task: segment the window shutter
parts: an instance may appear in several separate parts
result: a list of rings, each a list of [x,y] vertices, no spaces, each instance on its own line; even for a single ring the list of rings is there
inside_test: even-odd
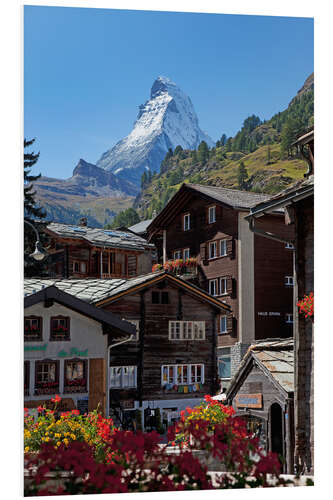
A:
[[[235,241],[233,237],[227,239],[227,255],[232,259],[236,258],[235,257]]]
[[[196,227],[197,219],[196,215],[191,213],[190,218],[190,229],[195,229]]]
[[[216,205],[216,221],[220,221],[222,219],[223,211],[222,207],[220,205]]]
[[[232,283],[232,289],[231,296],[232,298],[236,298],[237,296],[237,282],[235,278],[233,278],[231,279]]]
[[[202,243],[200,246],[200,255],[201,261],[203,261],[207,260],[207,247],[206,243]]]
[[[232,313],[228,313],[227,316],[227,334],[229,335],[233,335],[233,327],[234,325]]]

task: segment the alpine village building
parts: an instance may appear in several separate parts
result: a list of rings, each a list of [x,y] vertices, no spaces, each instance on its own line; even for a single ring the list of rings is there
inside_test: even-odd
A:
[[[227,317],[221,315],[216,326],[217,332],[217,345],[219,372],[223,388],[227,388],[231,378],[235,373],[249,346],[257,340],[278,337],[292,337],[293,321],[293,246],[289,243],[262,238],[250,231],[246,217],[254,206],[269,199],[267,195],[225,188],[185,183],[165,207],[152,221],[147,229],[149,240],[155,244],[158,250],[159,261],[165,263],[170,260],[194,258],[196,263],[194,275],[184,276],[184,278],[191,279],[211,296],[230,306],[231,310]],[[291,240],[292,229],[285,225],[283,210],[275,210],[261,225],[262,229],[268,232],[273,228],[278,228],[285,240]]]
[[[295,250],[294,268],[293,272],[295,284],[294,288],[293,309],[294,322],[293,327],[293,333],[295,348],[295,397],[295,437],[294,464],[296,472],[313,474],[314,470],[314,350],[313,317],[306,318],[304,314],[299,312],[297,303],[314,291],[314,131],[313,129],[296,140],[292,147],[297,149],[308,163],[309,168],[304,180],[300,181],[266,201],[252,208],[248,219],[251,230],[260,236],[273,237],[278,240],[283,238],[284,233],[277,225],[268,236],[265,232],[258,231],[260,221],[271,218],[271,213],[277,209],[285,209],[285,226],[294,229],[293,243]]]
[[[174,420],[179,418],[181,409],[201,403],[205,394],[215,394],[219,388],[217,368],[217,327],[220,317],[230,314],[230,307],[193,284],[168,272],[162,271],[127,279],[73,279],[49,280],[32,278],[25,280],[26,299],[31,301],[45,290],[55,289],[86,305],[89,310],[95,309],[96,313],[118,318],[119,324],[130,322],[134,324],[136,333],[132,341],[115,345],[111,333],[103,341],[102,328],[95,335],[96,350],[98,338],[103,345],[106,368],[106,413],[114,417],[116,423],[128,428],[136,428],[138,411],[141,419],[140,425],[147,430],[153,427],[155,413],[160,413],[164,429]],[[79,357],[92,349],[92,345],[86,337],[86,332],[82,329],[82,339],[74,338],[74,355]],[[61,349],[71,356],[71,345],[65,340],[56,346],[53,341],[48,344],[57,360]],[[42,347],[48,338],[48,324],[53,325],[52,318],[46,317],[46,336],[41,343]],[[41,303],[38,310],[28,310],[27,322],[32,315],[41,316]],[[67,314],[57,306],[55,313],[58,319]],[[47,351],[42,356],[52,357]],[[54,315],[51,310],[48,315]],[[103,357],[99,351],[98,357]]]
[[[129,278],[150,272],[153,264],[156,259],[156,248],[140,236],[130,231],[113,230],[87,227],[87,218],[82,218],[78,226],[52,222],[44,230],[49,240],[47,269],[47,276],[57,278],[84,278],[93,277],[105,279],[110,278]]]

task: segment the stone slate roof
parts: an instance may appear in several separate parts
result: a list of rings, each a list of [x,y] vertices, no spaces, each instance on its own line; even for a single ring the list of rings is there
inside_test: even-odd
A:
[[[242,375],[252,356],[263,369],[274,381],[288,393],[294,392],[294,342],[292,338],[286,339],[271,339],[260,341],[250,346],[230,383],[226,396],[229,397],[234,396],[237,392],[238,384],[243,382]]]
[[[194,285],[184,281],[180,278],[176,278],[165,271],[160,271],[139,276],[134,278],[126,279],[74,279],[52,279],[28,278],[24,280],[24,297],[37,293],[47,287],[54,286],[60,290],[65,292],[91,304],[95,304],[138,286],[155,279],[167,275],[171,280],[174,279],[194,293],[199,293],[208,302],[222,309],[229,311],[231,307],[210,296],[208,293]]]
[[[138,223],[128,228],[131,231],[137,234],[142,234],[146,232],[147,228],[152,221],[154,219],[149,219],[147,220],[141,221]]]
[[[270,199],[270,195],[254,193],[254,192],[236,190],[232,189],[214,186],[210,186],[195,184],[188,183],[186,186],[198,192],[208,196],[216,200],[226,204],[234,208],[238,208],[247,209],[251,208],[259,203]]]
[[[132,250],[139,250],[143,251],[147,249],[155,249],[154,245],[149,243],[143,238],[136,234],[129,232],[96,228],[92,228],[84,226],[78,226],[52,222],[53,223],[46,225],[48,230],[62,238],[72,238],[84,241],[94,246],[110,248],[120,248]]]

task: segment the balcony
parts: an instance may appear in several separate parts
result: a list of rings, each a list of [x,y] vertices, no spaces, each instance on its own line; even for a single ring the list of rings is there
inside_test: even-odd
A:
[[[196,258],[189,258],[185,260],[181,259],[171,260],[167,261],[164,265],[162,264],[155,264],[152,269],[152,272],[156,272],[164,270],[174,274],[185,279],[191,280],[197,276],[198,266]]]

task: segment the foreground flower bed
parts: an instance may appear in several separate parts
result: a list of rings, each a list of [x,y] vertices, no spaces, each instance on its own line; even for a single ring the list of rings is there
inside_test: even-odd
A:
[[[119,430],[110,425],[96,413],[91,424],[91,416],[83,417],[73,414],[66,417],[68,422],[80,423],[81,427],[77,429],[77,438],[67,441],[63,438],[55,443],[55,433],[50,441],[40,440],[37,453],[25,452],[25,468],[26,472],[25,489],[25,496],[65,494],[118,493],[124,492],[167,491],[224,488],[264,487],[272,486],[272,477],[275,485],[284,486],[289,483],[279,477],[280,464],[275,454],[265,455],[259,447],[258,440],[248,435],[244,421],[234,416],[228,407],[219,407],[207,400],[207,405],[211,418],[200,418],[199,411],[205,413],[204,408],[190,412],[188,416],[183,415],[181,421],[169,430],[168,437],[173,444],[180,434],[191,439],[178,439],[177,453],[170,453],[170,448],[160,444],[160,436],[157,432],[145,433]],[[204,450],[225,465],[228,474],[221,474],[212,481],[205,464],[196,457],[194,452],[198,450]],[[45,416],[41,415],[38,420],[44,423]],[[272,475],[268,482],[267,473]],[[88,434],[88,440],[84,434],[85,430]],[[79,419],[86,419],[86,423]],[[89,430],[90,425],[94,430]]]

